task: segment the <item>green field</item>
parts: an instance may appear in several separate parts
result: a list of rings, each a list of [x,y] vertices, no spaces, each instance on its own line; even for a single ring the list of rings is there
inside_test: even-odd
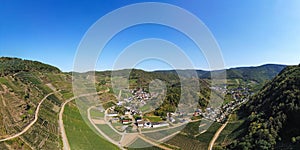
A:
[[[183,150],[202,150],[207,149],[208,145],[207,143],[203,143],[197,140],[193,139],[190,138],[184,135],[180,134],[178,134],[168,141],[166,143],[171,145],[176,146]]]
[[[163,120],[158,116],[144,116],[144,119],[147,119],[151,122],[159,122]]]
[[[181,131],[184,126],[180,126],[178,127],[177,127],[169,129],[159,131],[155,132],[143,133],[145,136],[153,139],[158,140],[168,136],[178,131]]]
[[[110,149],[108,150],[114,149],[118,149],[118,147],[105,140],[99,136],[92,130],[89,127],[84,121],[81,116],[77,108],[76,107],[67,105],[65,108],[64,115],[63,120],[64,118],[64,124],[66,132],[71,149],[78,150],[76,149],[85,150],[90,150],[95,149],[93,150],[106,149]]]
[[[117,133],[106,124],[97,124],[96,126],[109,137],[114,140],[116,141],[120,141],[122,136]]]
[[[143,140],[139,138],[137,139],[135,139],[137,140],[133,142],[129,147],[134,148],[144,148],[148,147],[149,148],[154,146],[150,144]]]
[[[212,138],[221,125],[219,123],[215,123],[215,122],[210,126],[206,132],[201,134],[197,136],[195,135],[199,134],[199,122],[200,124],[199,120],[198,122],[189,123],[182,131],[180,134],[178,134],[168,141],[167,140],[167,144],[170,144],[179,147],[183,149],[188,149],[188,150],[192,149],[196,150],[201,149],[207,149],[209,143]]]
[[[90,110],[90,114],[92,118],[104,118],[104,112],[100,112],[100,111],[94,108]]]

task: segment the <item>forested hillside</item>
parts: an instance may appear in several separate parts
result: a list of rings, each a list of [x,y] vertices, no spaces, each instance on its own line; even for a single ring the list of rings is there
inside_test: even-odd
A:
[[[227,78],[231,79],[232,78],[238,78],[246,80],[253,80],[257,82],[263,82],[267,80],[270,80],[276,76],[280,71],[286,67],[285,65],[265,64],[267,65],[264,65],[256,67],[243,67],[228,69],[227,72]]]
[[[238,79],[254,81],[260,83],[262,83],[266,81],[266,80],[270,80],[276,76],[280,71],[286,67],[285,65],[269,64],[265,64],[267,65],[263,65],[256,67],[240,67],[236,68],[226,69],[226,73],[227,79]],[[202,79],[210,79],[211,77],[211,72],[209,71],[199,70],[195,70],[197,73],[199,78]],[[177,70],[179,72],[180,72],[186,76],[187,76],[191,75],[189,73],[194,70]],[[168,71],[155,71],[157,72],[167,74],[176,74],[176,71],[176,70],[170,70]],[[215,75],[218,75],[219,72],[224,72],[224,70],[219,70],[215,71],[211,71],[215,73]]]
[[[41,72],[49,72],[58,73],[61,71],[57,68],[46,64],[44,64],[40,62],[28,60],[23,60],[18,58],[0,57],[0,76],[9,75],[7,74],[12,74],[23,71],[26,72],[34,71]]]
[[[300,65],[296,66],[291,66],[287,67],[277,76],[270,82],[263,87],[257,94],[252,97],[246,105],[239,110],[239,114],[241,114],[245,117],[247,117],[245,125],[245,132],[242,134],[230,145],[226,148],[233,149],[300,149],[300,77]]]

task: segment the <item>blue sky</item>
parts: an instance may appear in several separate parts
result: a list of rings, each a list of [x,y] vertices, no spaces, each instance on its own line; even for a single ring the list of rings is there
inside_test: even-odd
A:
[[[151,1],[169,3],[181,7],[189,11],[198,17],[211,31],[220,46],[226,68],[242,66],[254,66],[269,63],[286,64],[291,65],[300,63],[300,1],[294,0],[264,0],[238,1],[230,0],[226,1],[216,0],[205,0],[201,1],[197,0],[179,0],[173,1]],[[86,32],[96,21],[109,12],[126,5],[144,1],[111,0],[79,1],[43,0],[44,1],[29,0],[24,1],[10,0],[1,0],[0,5],[0,56],[20,57],[25,59],[36,60],[56,66],[65,71],[71,71],[73,67],[73,63],[77,48],[81,40]],[[129,28],[116,35],[107,45],[99,57],[96,70],[106,70],[111,69],[114,61],[121,52],[123,48],[138,40],[146,38],[159,38],[168,40],[182,46],[185,52],[191,59],[196,67],[200,69],[209,69],[206,61],[203,55],[197,51],[197,47],[183,35],[177,31],[167,27],[156,25],[146,24]],[[166,69],[170,69],[168,64],[156,61],[149,60],[138,65],[137,68],[149,70]]]

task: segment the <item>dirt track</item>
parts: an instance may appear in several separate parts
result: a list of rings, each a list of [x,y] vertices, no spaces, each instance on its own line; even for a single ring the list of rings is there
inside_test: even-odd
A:
[[[41,105],[47,97],[57,92],[59,91],[54,92],[50,93],[43,98],[39,103],[36,109],[35,114],[34,120],[20,132],[16,134],[11,136],[4,139],[1,139],[0,142],[1,142],[13,139],[17,137],[18,137],[23,134],[27,131],[35,124],[38,119],[38,115]]]

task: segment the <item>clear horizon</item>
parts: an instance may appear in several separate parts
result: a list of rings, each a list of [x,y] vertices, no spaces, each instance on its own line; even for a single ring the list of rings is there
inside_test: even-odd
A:
[[[130,70],[133,69],[146,71],[147,72],[163,71],[167,71],[182,70],[193,70],[210,71],[220,71],[218,70],[209,70],[198,68],[187,68],[175,69],[169,68],[171,69],[162,69],[150,70],[146,70],[142,68],[138,68],[136,67],[134,68],[122,68],[114,70],[110,69],[109,71],[109,69],[105,70],[97,70],[83,71],[86,72],[94,71],[98,72],[111,71]],[[286,66],[299,65],[300,63],[298,64],[286,65],[288,64],[279,64],[267,63],[265,64],[256,65],[244,66],[240,66],[225,68],[223,69],[232,69],[236,68],[251,67],[258,67],[266,65],[281,65]],[[7,57],[10,58],[14,58],[26,60],[32,61],[36,61],[46,64],[45,62],[39,61],[37,60],[25,59],[17,57]],[[58,68],[59,69],[63,72],[67,73],[70,72],[74,72],[73,70],[67,71],[62,70],[62,69],[57,66],[51,65],[53,66]],[[0,58],[5,57],[7,56],[0,56]],[[50,65],[52,64],[48,64],[49,65]],[[79,72],[82,73],[84,72]]]
[[[176,1],[172,2],[162,1],[152,1],[155,2],[162,2],[172,4],[183,8],[197,16],[210,29],[221,49],[226,69],[238,67],[257,66],[268,64],[299,65],[300,61],[300,36],[300,2],[295,0],[287,2],[281,1],[253,1],[243,2],[229,1],[225,2],[221,1],[215,2],[193,0],[188,3],[183,1]],[[86,32],[96,21],[106,14],[118,8],[142,1],[122,1],[112,0],[81,2],[75,2],[73,3],[47,0],[42,2],[32,1],[14,1],[4,0],[0,6],[0,17],[1,21],[0,40],[0,56],[7,57],[15,57],[25,59],[38,61],[55,66],[65,72],[69,72],[73,70],[73,64],[78,45]],[[197,51],[197,47],[186,37],[181,33],[171,28],[163,26],[150,24],[145,24],[132,27],[122,31],[110,40],[100,56],[95,70],[100,71],[111,70],[115,60],[125,47],[136,41],[147,38],[157,38],[166,39],[175,43],[181,46],[188,57],[193,61],[195,68],[202,70],[209,70],[209,67],[203,55]],[[182,68],[172,68],[167,64],[157,61],[147,61],[139,64],[134,67],[148,71],[159,70],[173,70]]]

